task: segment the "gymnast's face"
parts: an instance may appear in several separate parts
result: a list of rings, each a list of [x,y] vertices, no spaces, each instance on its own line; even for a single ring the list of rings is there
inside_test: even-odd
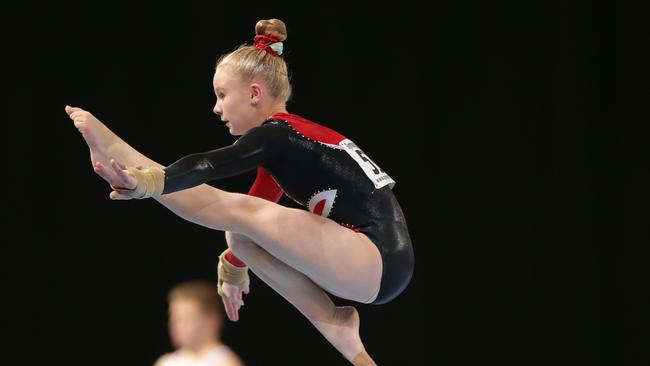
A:
[[[260,100],[260,95],[259,84],[244,82],[230,71],[228,65],[220,65],[215,72],[213,79],[213,87],[217,98],[215,106],[213,110],[215,114],[219,115],[222,121],[226,123],[230,133],[235,136],[239,136],[244,134],[253,127],[260,125],[257,106]]]
[[[192,348],[199,347],[213,337],[215,337],[218,330],[218,317],[213,314],[209,314],[204,311],[198,301],[191,298],[178,297],[171,301],[169,307],[169,330],[172,343],[177,348]]]

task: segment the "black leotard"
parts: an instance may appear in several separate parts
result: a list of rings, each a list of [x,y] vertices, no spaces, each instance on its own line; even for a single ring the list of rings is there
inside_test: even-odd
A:
[[[189,155],[165,168],[165,184],[164,193],[170,193],[213,180],[232,176],[258,167],[257,178],[249,193],[278,202],[283,192],[289,197],[314,213],[327,217],[351,229],[366,234],[380,250],[383,264],[383,270],[379,294],[373,303],[378,304],[390,301],[402,292],[411,280],[414,262],[411,242],[403,213],[391,190],[395,182],[371,160],[350,140],[330,129],[295,115],[286,113],[276,113],[258,127],[251,129],[230,146],[203,153]]]

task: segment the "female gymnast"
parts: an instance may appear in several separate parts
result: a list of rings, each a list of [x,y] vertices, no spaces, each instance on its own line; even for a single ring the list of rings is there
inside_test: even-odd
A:
[[[90,113],[80,108],[66,106],[65,110],[89,146],[94,171],[112,185],[111,199],[140,199],[152,197],[182,218],[213,229],[225,231],[228,248],[220,255],[218,266],[218,289],[230,320],[237,322],[244,295],[249,289],[248,268],[298,309],[343,356],[354,365],[376,365],[365,349],[359,334],[359,314],[353,306],[336,307],[327,293],[352,301],[369,304],[383,304],[397,297],[410,282],[414,263],[413,251],[404,215],[391,189],[395,182],[357,146],[339,133],[287,111],[286,104],[291,92],[286,64],[281,56],[287,34],[285,24],[276,19],[258,21],[253,45],[244,45],[218,59],[213,79],[216,102],[214,111],[238,140],[231,145],[211,151],[186,156],[166,167],[156,163],[127,144]],[[253,170],[257,168],[257,177],[248,195],[223,191],[203,183]],[[283,193],[309,210],[284,207],[277,203]]]

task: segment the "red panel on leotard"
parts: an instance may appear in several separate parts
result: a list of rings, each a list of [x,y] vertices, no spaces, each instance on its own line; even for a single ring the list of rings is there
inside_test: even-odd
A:
[[[249,190],[248,195],[262,198],[277,203],[283,195],[283,191],[273,178],[268,171],[261,166],[258,166],[257,171],[257,175],[256,179],[253,184]]]
[[[337,144],[346,138],[337,132],[326,127],[293,114],[285,113],[275,113],[270,118],[285,120],[297,131],[309,139],[329,144]]]

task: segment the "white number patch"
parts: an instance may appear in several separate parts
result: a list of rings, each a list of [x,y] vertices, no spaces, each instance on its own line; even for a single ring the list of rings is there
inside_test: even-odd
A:
[[[381,188],[387,185],[392,189],[396,182],[365,154],[358,146],[348,139],[343,139],[339,144],[359,165],[377,189]]]

